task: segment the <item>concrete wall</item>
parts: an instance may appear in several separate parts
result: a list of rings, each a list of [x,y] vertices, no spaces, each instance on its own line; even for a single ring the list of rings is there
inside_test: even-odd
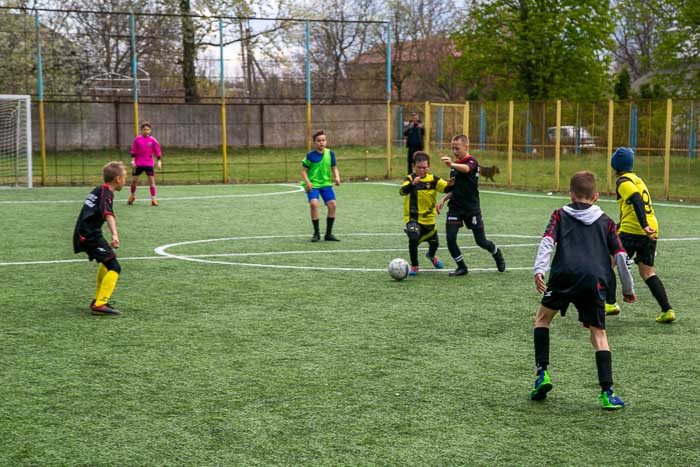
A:
[[[65,103],[45,102],[45,115],[46,146],[48,151],[80,150],[95,150],[109,148],[129,148],[134,135],[133,114],[133,103]],[[306,105],[246,104],[236,104],[226,106],[227,120],[227,141],[229,146],[240,147],[296,147],[305,146],[306,123]],[[153,125],[153,133],[164,147],[213,148],[221,145],[221,104],[146,104],[139,105],[139,116],[141,121],[149,120]],[[386,106],[382,104],[355,104],[351,105],[312,105],[312,130],[325,129],[331,145],[355,144],[362,145],[383,145],[386,137]],[[34,148],[39,146],[38,107],[33,103],[32,118]]]

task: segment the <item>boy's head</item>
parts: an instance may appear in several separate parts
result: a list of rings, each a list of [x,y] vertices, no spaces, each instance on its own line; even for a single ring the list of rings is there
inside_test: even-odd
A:
[[[427,174],[430,168],[430,159],[428,154],[422,151],[418,151],[414,153],[413,158],[414,171],[416,175],[422,178]]]
[[[592,204],[596,202],[598,198],[598,194],[596,184],[596,179],[594,174],[588,171],[581,171],[573,175],[570,181],[570,197],[573,202],[586,202]]]
[[[634,160],[634,152],[631,148],[625,147],[619,147],[613,154],[611,160],[611,166],[617,173],[621,173],[630,172],[633,170]]]
[[[451,148],[454,155],[460,159],[464,157],[468,154],[469,148],[469,138],[465,135],[458,135],[453,137],[451,143]]]
[[[113,161],[106,164],[103,168],[103,177],[104,183],[108,184],[114,187],[116,191],[120,191],[126,183],[126,169],[124,164],[120,161]]]
[[[327,141],[325,133],[323,130],[318,130],[317,132],[313,134],[313,142],[315,143],[317,151],[322,153],[325,149],[327,144]]]
[[[143,136],[149,136],[151,132],[151,123],[147,121],[146,121],[141,124],[141,131]]]

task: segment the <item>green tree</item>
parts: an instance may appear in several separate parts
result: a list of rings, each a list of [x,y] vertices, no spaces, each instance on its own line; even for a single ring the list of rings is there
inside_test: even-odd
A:
[[[656,82],[663,83],[666,89],[670,91],[672,95],[691,96],[700,96],[700,3],[696,0],[655,0],[653,4],[657,15],[661,18],[660,42],[658,48],[658,70]]]
[[[597,98],[606,93],[609,81],[608,70],[610,60],[607,52],[612,46],[611,39],[614,25],[609,10],[609,0],[495,0],[488,2],[473,2],[465,25],[454,37],[460,56],[457,60],[467,88],[476,89],[481,97],[542,99],[560,97],[575,99]]]
[[[617,98],[621,100],[626,100],[630,98],[631,92],[631,80],[630,73],[625,66],[617,75],[614,85],[614,93]]]

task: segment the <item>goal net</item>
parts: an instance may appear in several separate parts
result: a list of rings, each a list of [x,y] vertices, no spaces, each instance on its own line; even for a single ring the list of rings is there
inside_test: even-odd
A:
[[[0,95],[0,186],[32,187],[31,112],[30,105],[30,96],[16,95]]]

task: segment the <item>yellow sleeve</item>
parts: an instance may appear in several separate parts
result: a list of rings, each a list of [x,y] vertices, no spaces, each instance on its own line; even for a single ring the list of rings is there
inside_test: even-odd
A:
[[[448,185],[447,181],[439,177],[435,177],[437,178],[436,187],[437,192],[445,193],[445,189],[446,189]]]

